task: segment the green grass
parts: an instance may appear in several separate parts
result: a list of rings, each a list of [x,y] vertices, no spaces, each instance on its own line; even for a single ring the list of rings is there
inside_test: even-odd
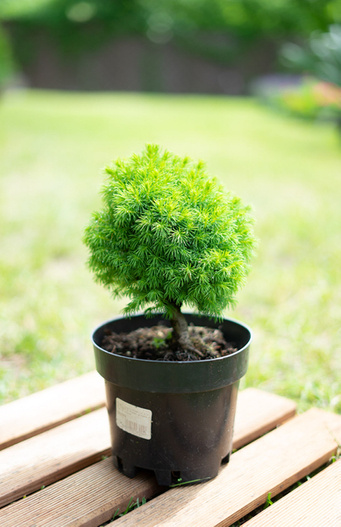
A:
[[[5,402],[94,368],[90,336],[93,327],[119,313],[122,305],[112,300],[107,293],[94,283],[85,263],[87,255],[80,239],[90,214],[99,204],[98,191],[102,184],[102,167],[117,157],[140,151],[146,142],[156,142],[179,154],[204,159],[211,173],[253,206],[259,247],[249,280],[240,294],[238,308],[225,314],[244,321],[252,327],[254,334],[249,369],[241,387],[254,386],[293,398],[303,410],[313,405],[341,412],[340,380],[341,262],[340,228],[341,224],[341,144],[332,125],[315,125],[272,113],[252,100],[217,97],[163,96],[128,94],[65,94],[28,91],[6,94],[0,102],[0,243],[0,336],[1,340],[0,401]]]

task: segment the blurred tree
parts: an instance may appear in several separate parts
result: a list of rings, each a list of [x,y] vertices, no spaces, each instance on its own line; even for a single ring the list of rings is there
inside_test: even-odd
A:
[[[171,42],[181,49],[219,64],[238,64],[241,59],[245,58],[254,47],[262,46],[271,51],[273,57],[282,43],[289,39],[300,43],[314,31],[327,31],[330,25],[341,22],[341,0],[0,0],[0,18],[10,24],[13,35],[14,51],[19,63],[26,64],[36,53],[37,48],[42,42],[31,37],[43,31],[55,42],[58,49],[69,57],[71,53],[80,54],[98,49],[114,39],[124,36],[142,36],[156,45],[161,45]]]
[[[336,122],[339,134],[341,134],[341,24],[332,24],[327,32],[314,31],[304,45],[300,45],[293,43],[288,43],[284,45],[281,51],[281,58],[284,65],[293,70],[300,73],[308,74],[321,82],[315,86],[314,94],[318,105],[323,109],[322,115],[328,116]]]
[[[313,32],[306,44],[302,46],[292,43],[285,44],[282,49],[281,56],[284,64],[289,67],[301,73],[308,73],[319,79],[336,85],[341,87],[341,25],[335,24],[330,27],[328,32]]]
[[[5,31],[0,24],[0,90],[9,82],[13,75],[15,70],[14,59],[13,59],[11,47],[7,36]]]
[[[341,19],[341,0],[160,0],[2,0],[0,7],[0,18],[15,21],[27,29],[44,26],[57,38],[62,48],[80,50],[95,46],[99,46],[115,35],[142,34],[154,42],[162,44],[173,39],[200,54],[204,53],[224,61],[230,59],[229,49],[231,41],[218,38],[210,44],[207,39],[198,38],[204,34],[229,35],[235,39],[234,43],[249,43],[261,38],[268,37],[277,39],[292,36],[307,36],[314,30],[327,30],[329,25]]]

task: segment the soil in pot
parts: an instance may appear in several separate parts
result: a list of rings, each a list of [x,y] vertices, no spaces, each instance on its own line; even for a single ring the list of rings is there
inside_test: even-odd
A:
[[[226,341],[222,332],[219,328],[211,328],[210,327],[189,325],[189,336],[191,344],[197,351],[197,353],[187,350],[177,348],[172,341],[172,329],[166,326],[160,324],[155,326],[139,328],[128,333],[117,333],[109,331],[105,334],[101,346],[107,351],[128,357],[147,360],[168,361],[183,361],[204,360],[226,356],[237,351],[237,347],[232,343]]]

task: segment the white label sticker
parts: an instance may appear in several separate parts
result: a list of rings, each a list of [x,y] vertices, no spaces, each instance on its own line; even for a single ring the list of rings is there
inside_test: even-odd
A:
[[[119,428],[131,434],[144,439],[151,440],[151,435],[152,411],[148,409],[138,407],[124,401],[119,398],[116,398],[116,423]]]

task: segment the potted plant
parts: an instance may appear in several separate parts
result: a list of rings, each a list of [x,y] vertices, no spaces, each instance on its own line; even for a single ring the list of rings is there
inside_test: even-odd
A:
[[[105,379],[114,464],[126,475],[133,477],[138,467],[155,471],[159,485],[169,485],[204,480],[216,476],[222,461],[227,462],[231,451],[233,427],[239,379],[246,373],[251,332],[246,326],[233,320],[222,319],[223,309],[235,303],[236,292],[245,281],[254,245],[254,239],[249,211],[238,198],[224,191],[215,178],[208,177],[203,162],[194,163],[188,158],[181,158],[154,145],[147,145],[143,152],[106,168],[107,180],[102,191],[103,209],[95,213],[85,231],[84,241],[90,252],[88,264],[98,282],[108,288],[114,297],[126,295],[129,301],[124,311],[128,317],[115,319],[105,323],[95,330],[92,337],[97,370]],[[183,313],[183,305],[196,309],[199,314]],[[145,314],[135,314],[143,309]]]

